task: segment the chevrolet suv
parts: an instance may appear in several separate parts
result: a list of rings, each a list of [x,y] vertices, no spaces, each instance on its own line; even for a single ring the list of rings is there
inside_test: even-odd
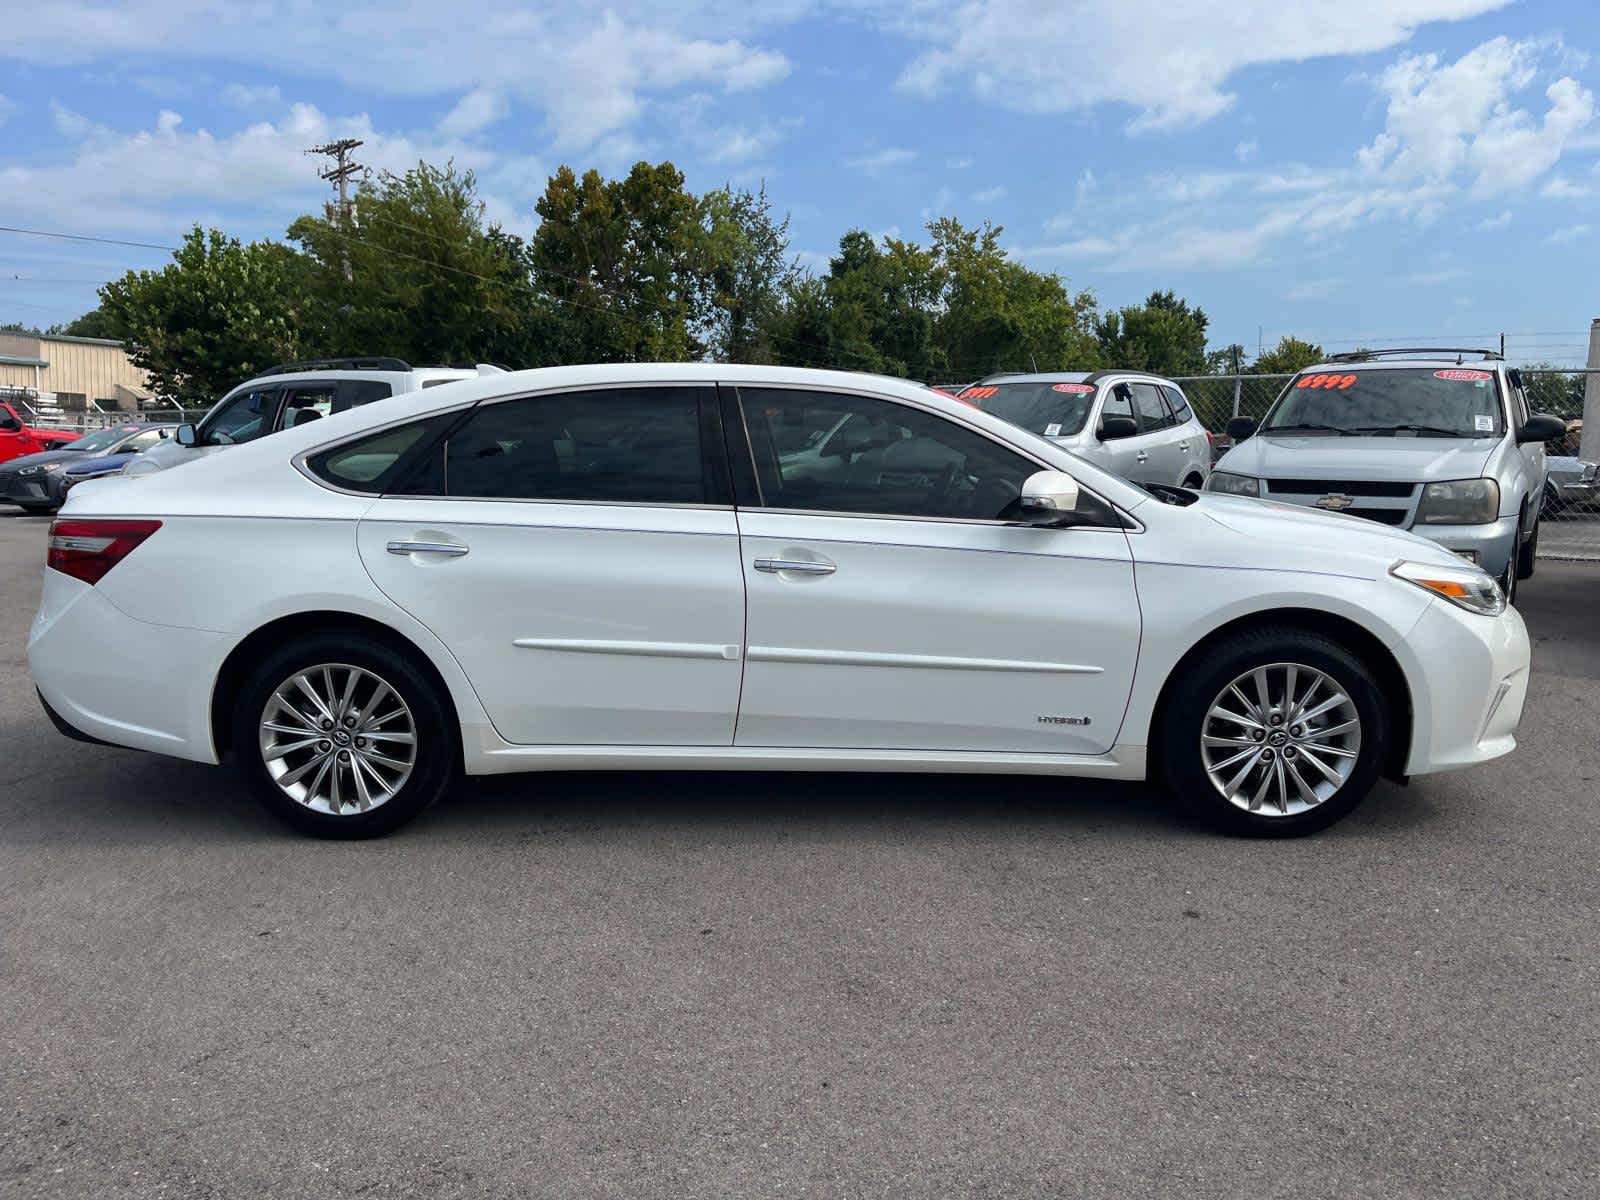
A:
[[[145,475],[193,461],[210,453],[394,395],[504,371],[499,366],[455,367],[415,367],[396,357],[362,357],[291,362],[275,366],[232,390],[195,425],[181,425],[172,439],[145,452],[122,472],[127,476]]]
[[[993,376],[963,390],[958,398],[1043,437],[1100,466],[1136,482],[1184,486],[1197,489],[1203,487],[1211,469],[1211,439],[1175,382],[1137,371],[1109,370],[1094,372],[1016,374]]]
[[[1519,580],[1533,575],[1546,477],[1544,442],[1565,432],[1560,419],[1530,412],[1520,374],[1491,351],[1425,349],[1339,354],[1294,376],[1259,424],[1249,417],[1235,417],[1226,428],[1237,444],[1217,462],[1208,490],[1316,507],[1405,529],[1430,538],[1496,577],[1509,601]]]

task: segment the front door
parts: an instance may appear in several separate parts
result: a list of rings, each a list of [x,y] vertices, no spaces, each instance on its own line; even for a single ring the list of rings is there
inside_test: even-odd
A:
[[[802,389],[742,388],[726,410],[731,453],[753,463],[752,503],[741,495],[740,538],[748,608],[745,673],[736,740],[740,746],[869,748],[1093,754],[1112,746],[1130,690],[1141,627],[1127,536],[1116,528],[1039,529],[1009,523],[1022,482],[1041,466],[988,437],[938,414],[878,397]],[[797,423],[830,429],[848,415],[874,433],[855,442],[835,470],[818,477],[800,451],[781,451]]]
[[[502,737],[523,744],[727,746],[731,744],[739,691],[744,603],[736,522],[726,489],[725,462],[714,423],[714,387],[692,385],[604,388],[517,398],[478,406],[398,490],[378,500],[358,526],[362,562],[384,593],[433,631],[454,653]],[[326,469],[373,476],[386,462],[382,444],[350,446]]]

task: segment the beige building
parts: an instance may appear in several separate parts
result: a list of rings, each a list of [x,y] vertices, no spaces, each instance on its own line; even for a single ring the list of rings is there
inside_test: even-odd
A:
[[[110,340],[52,335],[0,333],[0,395],[20,393],[29,406],[35,403],[26,393],[36,396],[40,406],[68,411],[137,411],[149,405],[155,398],[148,388],[146,373],[130,361],[121,343]]]

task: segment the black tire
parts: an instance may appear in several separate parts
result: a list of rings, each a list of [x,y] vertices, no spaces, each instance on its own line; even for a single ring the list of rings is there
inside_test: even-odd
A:
[[[359,839],[386,835],[411,820],[447,791],[459,771],[459,730],[437,682],[408,655],[382,639],[359,632],[330,632],[309,634],[268,655],[252,670],[239,691],[233,715],[233,752],[240,769],[264,806],[288,826],[311,836],[335,839]],[[365,811],[344,810],[338,815],[309,808],[286,793],[272,778],[261,749],[260,724],[272,693],[298,672],[322,664],[339,664],[359,668],[385,682],[409,709],[415,732],[411,773],[390,798]]]
[[[1203,489],[1204,485],[1204,481],[1199,475],[1192,475],[1187,477],[1183,485],[1189,489],[1198,491]]]
[[[1525,542],[1519,542],[1516,560],[1516,574],[1519,579],[1530,579],[1535,573],[1537,561],[1537,552],[1540,529],[1540,525],[1536,522]]]
[[[1342,819],[1362,801],[1378,779],[1388,749],[1388,708],[1377,680],[1365,664],[1344,645],[1324,635],[1293,627],[1262,627],[1226,636],[1183,667],[1183,673],[1166,705],[1156,735],[1164,781],[1177,798],[1208,823],[1230,834],[1255,837],[1296,837],[1319,831]],[[1351,772],[1333,792],[1314,807],[1286,815],[1247,811],[1229,800],[1211,780],[1201,755],[1201,738],[1209,711],[1231,683],[1254,668],[1285,663],[1312,668],[1327,676],[1349,697],[1360,720],[1360,743]]]

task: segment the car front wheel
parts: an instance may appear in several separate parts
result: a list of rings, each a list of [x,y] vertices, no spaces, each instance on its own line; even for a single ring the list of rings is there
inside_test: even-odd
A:
[[[1326,828],[1353,810],[1376,783],[1386,750],[1388,726],[1384,697],[1370,670],[1342,644],[1322,634],[1288,627],[1246,631],[1224,639],[1185,669],[1178,691],[1167,705],[1160,733],[1162,760],[1168,785],[1205,818],[1228,832],[1250,836],[1298,836]]]
[[[410,658],[379,639],[360,634],[328,633],[307,636],[261,661],[241,690],[235,713],[233,747],[247,779],[268,810],[298,831],[326,838],[360,838],[384,835],[412,819],[445,791],[455,774],[457,740],[437,686]]]

